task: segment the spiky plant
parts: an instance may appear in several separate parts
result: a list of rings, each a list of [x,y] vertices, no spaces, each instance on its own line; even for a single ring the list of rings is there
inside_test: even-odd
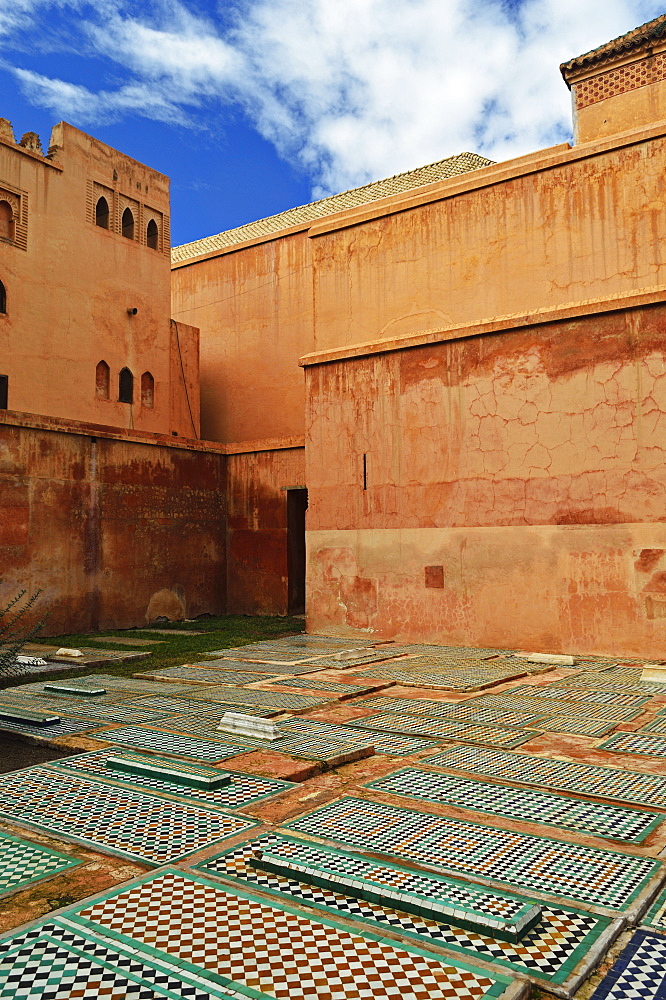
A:
[[[3,608],[0,608],[0,685],[4,681],[21,673],[21,665],[17,663],[17,657],[24,646],[36,637],[43,627],[45,619],[31,625],[29,619],[29,615],[41,593],[41,589],[26,598],[27,590],[23,589]]]

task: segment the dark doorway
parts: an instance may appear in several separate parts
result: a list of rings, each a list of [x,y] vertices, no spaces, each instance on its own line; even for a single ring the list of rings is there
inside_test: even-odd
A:
[[[305,537],[306,513],[308,505],[308,494],[306,488],[287,489],[287,545],[288,567],[288,613],[292,615],[305,614],[306,549]]]

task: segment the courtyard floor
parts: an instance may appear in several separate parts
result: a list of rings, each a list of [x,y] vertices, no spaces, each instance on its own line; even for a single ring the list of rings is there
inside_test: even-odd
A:
[[[331,1000],[366,998],[517,998],[534,994],[615,1000],[666,998],[666,759],[666,685],[642,682],[642,660],[580,656],[571,667],[531,661],[515,651],[374,643],[372,639],[294,634],[303,623],[225,620],[140,631],[51,640],[45,644],[153,652],[151,658],[44,675],[0,690],[0,734],[13,740],[12,768],[23,752],[32,765],[0,774],[0,998],[315,997]],[[276,723],[281,735],[270,743],[217,730],[224,711],[240,712]]]

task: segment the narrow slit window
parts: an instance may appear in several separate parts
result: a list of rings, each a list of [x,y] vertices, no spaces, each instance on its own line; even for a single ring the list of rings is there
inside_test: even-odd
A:
[[[365,452],[363,455],[363,491],[367,490],[367,455]]]
[[[110,227],[110,214],[109,205],[107,199],[102,196],[97,201],[95,209],[95,224],[99,227],[108,230]]]
[[[146,241],[148,247],[154,250],[159,250],[159,232],[157,224],[152,218],[148,223],[146,234]]]
[[[142,406],[149,408],[153,408],[154,404],[154,378],[150,372],[144,372],[141,377],[141,400]]]
[[[135,227],[134,216],[130,208],[126,208],[123,213],[122,218],[122,236],[130,240],[135,240]]]
[[[15,237],[15,223],[13,209],[7,200],[0,200],[0,239],[13,242]]]
[[[96,397],[102,399],[109,399],[110,391],[110,369],[108,364],[102,360],[96,365]]]
[[[119,375],[119,394],[118,398],[120,402],[132,404],[133,400],[133,373],[127,368],[123,368]]]
[[[0,314],[6,314],[7,310],[7,301],[6,290],[4,284],[0,280]]]
[[[0,409],[8,409],[8,375],[0,375]]]

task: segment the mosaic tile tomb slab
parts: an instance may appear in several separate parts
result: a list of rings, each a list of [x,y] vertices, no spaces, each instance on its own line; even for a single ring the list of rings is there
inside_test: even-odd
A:
[[[294,786],[289,782],[236,772],[228,772],[231,776],[231,784],[210,790],[188,788],[151,776],[111,771],[105,764],[107,758],[115,753],[108,748],[65,758],[48,766],[105,781],[167,795],[175,795],[182,801],[204,806],[209,809],[236,809],[261,801]]]
[[[166,731],[138,726],[110,730],[97,734],[94,738],[123,746],[134,747],[166,755],[192,757],[199,760],[215,763],[245,752],[247,747],[240,744],[224,743],[217,741],[195,738]]]
[[[286,824],[288,828],[307,835],[334,840],[341,844],[391,854],[458,875],[468,874],[515,886],[522,890],[553,894],[581,903],[621,910],[627,907],[660,869],[660,863],[649,859],[488,827],[349,797],[325,806],[302,818]]]
[[[654,756],[666,760],[666,737],[655,736],[644,733],[620,732],[613,735],[599,747],[612,752]]]
[[[351,721],[348,725],[366,729],[413,734],[437,739],[450,738],[510,748],[519,746],[537,735],[533,732],[522,732],[515,730],[505,730],[496,726],[483,726],[449,720],[423,718],[414,715],[382,713],[377,715]]]
[[[35,767],[0,776],[0,815],[74,839],[112,853],[155,864],[166,863],[213,842],[250,828],[255,823],[238,817],[168,799],[129,787],[121,787],[58,771],[52,767]]]
[[[604,979],[599,985],[592,995],[591,1000],[651,1000],[663,1000],[666,995],[666,937],[639,929],[634,935]]]
[[[240,889],[231,889],[168,869],[77,911],[77,919],[91,930],[117,934],[122,942],[183,963],[185,969],[200,969],[222,986],[238,986],[274,997],[302,998],[316,996],[327,1000],[364,997],[370,1000],[399,996],[413,1000],[472,1000],[499,995],[510,981],[500,973],[484,972],[465,962],[460,964],[412,946],[389,942],[367,932],[350,931],[327,917],[315,918],[278,903],[259,899]]]
[[[508,969],[522,972],[537,980],[564,982],[601,933],[608,925],[609,919],[580,910],[543,904],[541,921],[522,938],[519,945],[466,929],[389,908],[385,906],[254,868],[249,862],[256,849],[291,849],[298,860],[308,865],[323,849],[318,846],[273,834],[269,834],[217,855],[195,866],[208,874],[239,880],[294,901],[366,921],[372,924],[386,925],[401,933],[426,943],[433,941],[461,953],[473,961],[476,956],[491,960]],[[450,898],[459,900],[461,907],[488,906],[490,913],[503,912],[513,904],[526,905],[533,902],[525,897],[494,892],[441,876],[425,876],[421,872],[416,877],[425,881],[441,880]],[[374,875],[381,874],[382,866],[352,854],[326,849],[327,858],[338,853],[344,866],[341,870],[363,880],[366,865]],[[417,875],[394,865],[385,865],[390,885]]]
[[[79,859],[64,854],[20,838],[0,833],[0,894],[11,892],[79,865]]]
[[[618,840],[630,843],[639,843],[666,818],[666,814],[659,814],[566,797],[560,795],[514,788],[451,775],[439,774],[419,768],[407,768],[370,783],[366,787],[390,793],[414,797],[531,822],[550,824],[560,828]]]
[[[509,781],[589,795],[658,808],[666,808],[666,777],[647,773],[562,761],[526,754],[514,754],[479,748],[473,751],[465,747],[449,748],[433,757],[426,758],[430,766],[458,769],[488,777],[498,777]]]

